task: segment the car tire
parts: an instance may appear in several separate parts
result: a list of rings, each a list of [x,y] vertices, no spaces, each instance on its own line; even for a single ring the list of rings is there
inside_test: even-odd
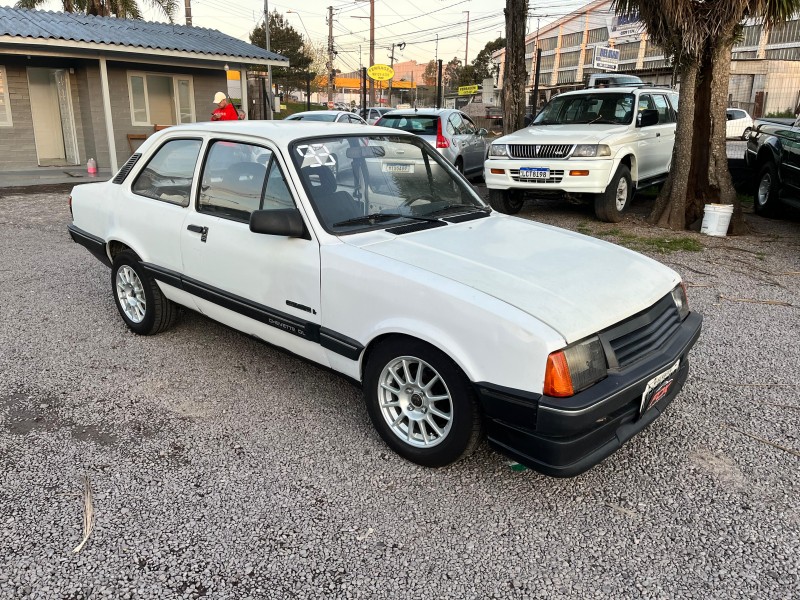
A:
[[[372,351],[366,363],[363,389],[367,412],[381,437],[397,454],[410,461],[426,467],[442,467],[453,463],[471,454],[479,443],[482,433],[482,419],[476,394],[464,373],[447,355],[426,343],[416,339],[397,336],[383,341]]]
[[[751,132],[751,127],[746,127],[743,132],[742,135],[741,139],[744,140],[748,140]]]
[[[159,333],[170,327],[177,317],[177,306],[163,295],[155,280],[145,271],[137,255],[132,250],[126,250],[119,253],[113,260],[111,274],[112,293],[119,313],[130,330],[139,335],[151,335]]]
[[[780,184],[776,167],[773,162],[767,162],[762,167],[759,173],[757,184],[754,195],[754,212],[759,215],[765,217],[773,217],[778,213],[778,209],[780,189]]]
[[[512,215],[519,213],[524,203],[524,199],[519,191],[511,190],[501,190],[489,189],[489,203],[493,209],[505,214]]]
[[[598,194],[595,198],[595,213],[598,219],[605,222],[620,222],[624,213],[630,205],[633,187],[630,172],[626,165],[620,165],[604,193]]]

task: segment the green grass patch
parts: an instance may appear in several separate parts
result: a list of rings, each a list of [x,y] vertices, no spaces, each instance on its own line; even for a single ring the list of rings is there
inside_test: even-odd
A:
[[[737,194],[737,198],[742,206],[749,207],[753,205],[753,195]]]
[[[592,231],[585,222],[582,222],[577,224],[576,229],[577,232],[587,235],[591,235]]]

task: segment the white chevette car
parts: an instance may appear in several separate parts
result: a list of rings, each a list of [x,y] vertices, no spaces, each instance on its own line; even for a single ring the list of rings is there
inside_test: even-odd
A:
[[[589,88],[556,95],[540,112],[530,126],[495,140],[490,147],[488,159],[483,168],[491,206],[507,214],[515,214],[522,208],[525,196],[564,196],[593,203],[597,219],[609,222],[620,221],[635,191],[665,181],[670,168],[677,120],[678,93],[668,88],[636,87]]]
[[[415,135],[379,127],[279,121],[203,123],[171,127],[151,136],[110,181],[77,187],[72,191],[70,235],[111,268],[110,287],[123,321],[134,333],[158,334],[175,322],[178,304],[344,374],[363,386],[367,411],[384,441],[406,459],[428,466],[448,465],[471,452],[485,431],[492,446],[532,468],[556,476],[574,476],[604,459],[655,419],[675,397],[688,376],[688,352],[700,334],[701,316],[689,311],[681,278],[672,270],[632,251],[589,237],[491,211],[452,165]]]

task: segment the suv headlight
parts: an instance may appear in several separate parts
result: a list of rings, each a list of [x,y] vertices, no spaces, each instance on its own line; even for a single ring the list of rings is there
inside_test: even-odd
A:
[[[548,356],[544,384],[544,395],[559,397],[571,396],[580,391],[587,388],[607,376],[607,364],[602,344],[596,336],[571,345],[566,348],[552,353]]]
[[[608,145],[600,144],[580,144],[576,146],[572,156],[575,157],[594,157],[611,156],[611,150]]]
[[[680,317],[681,321],[687,317],[690,311],[689,312],[688,300],[684,284],[682,282],[673,289],[671,293]]]
[[[509,157],[507,144],[491,144],[489,151],[489,157],[491,158],[493,157],[498,158],[500,157],[505,158]]]

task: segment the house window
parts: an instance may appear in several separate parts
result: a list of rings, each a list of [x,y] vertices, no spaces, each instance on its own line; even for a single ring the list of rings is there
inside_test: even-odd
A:
[[[156,125],[173,125],[183,123],[190,123],[195,121],[195,114],[193,98],[193,84],[191,76],[183,76],[166,74],[129,72],[128,77],[131,115],[132,124],[145,126]]]
[[[5,126],[12,126],[11,110],[9,101],[8,82],[5,67],[0,64],[0,127]]]

